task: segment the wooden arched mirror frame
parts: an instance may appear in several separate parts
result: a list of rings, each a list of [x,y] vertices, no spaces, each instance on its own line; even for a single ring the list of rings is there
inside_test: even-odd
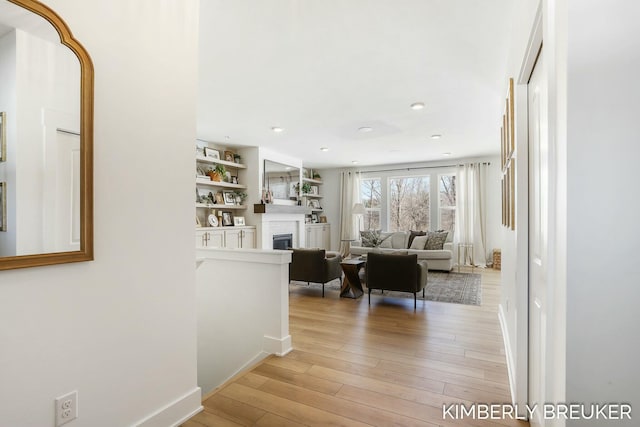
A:
[[[90,56],[84,48],[74,37],[68,26],[53,10],[36,0],[0,0],[7,1],[43,18],[51,24],[58,34],[61,44],[67,47],[77,58],[80,64],[80,77],[79,124],[76,112],[75,117],[79,131],[79,153],[79,159],[73,161],[76,166],[79,162],[79,171],[73,173],[78,174],[74,181],[75,188],[79,188],[79,192],[75,189],[74,207],[71,211],[75,216],[74,232],[76,237],[74,248],[79,246],[79,250],[55,249],[47,250],[45,244],[40,254],[36,251],[0,257],[0,270],[4,270],[67,263],[93,260],[93,108],[94,74],[93,66]],[[8,217],[8,226],[17,219]],[[17,191],[8,187],[5,191]],[[12,123],[7,119],[7,125]],[[76,132],[76,143],[78,136]]]

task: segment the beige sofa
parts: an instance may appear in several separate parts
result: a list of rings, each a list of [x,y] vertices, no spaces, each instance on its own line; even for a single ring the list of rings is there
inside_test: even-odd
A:
[[[406,231],[389,233],[381,233],[382,237],[390,235],[378,248],[362,246],[362,242],[358,240],[352,243],[350,252],[352,256],[358,256],[366,254],[372,251],[383,253],[392,253],[400,250],[407,251],[408,254],[416,254],[418,257],[418,261],[427,260],[429,270],[451,271],[454,265],[453,248],[453,232],[449,233],[445,242],[442,250],[408,249],[409,243],[410,232]]]

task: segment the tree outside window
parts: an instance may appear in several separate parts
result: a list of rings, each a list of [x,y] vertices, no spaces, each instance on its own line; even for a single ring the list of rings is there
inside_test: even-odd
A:
[[[397,177],[389,179],[389,231],[424,230],[428,230],[430,223],[430,176],[416,176],[414,177]]]
[[[455,230],[456,212],[456,176],[453,174],[439,175],[439,228],[443,230]]]
[[[363,229],[367,230],[376,229],[381,229],[380,219],[381,217],[381,201],[382,197],[381,190],[381,182],[380,178],[368,178],[360,180],[360,192],[361,200],[365,208],[365,213],[364,218]]]

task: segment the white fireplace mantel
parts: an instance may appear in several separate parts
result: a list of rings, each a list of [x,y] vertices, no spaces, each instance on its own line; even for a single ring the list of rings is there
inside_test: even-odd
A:
[[[260,215],[261,245],[261,249],[272,249],[273,239],[274,234],[293,234],[293,247],[305,247],[305,215],[293,213],[265,213]]]

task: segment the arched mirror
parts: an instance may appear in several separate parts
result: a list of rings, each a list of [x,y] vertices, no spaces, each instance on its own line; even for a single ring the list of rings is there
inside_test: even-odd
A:
[[[35,0],[0,0],[0,254],[0,270],[93,260],[92,142],[93,138],[93,66],[89,55],[74,37],[64,21],[48,7]]]

